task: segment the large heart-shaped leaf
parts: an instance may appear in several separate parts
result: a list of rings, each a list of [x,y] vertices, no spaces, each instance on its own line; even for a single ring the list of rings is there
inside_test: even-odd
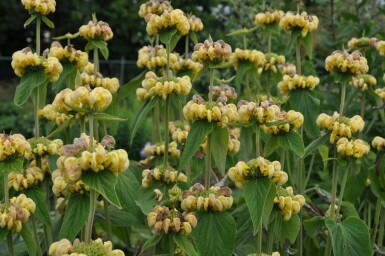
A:
[[[278,142],[279,140],[279,145],[285,149],[293,152],[298,156],[302,157],[304,155],[305,151],[304,144],[302,138],[299,134],[294,131],[291,131],[291,132],[279,135]]]
[[[227,153],[227,146],[229,138],[228,129],[226,128],[217,128],[211,133],[212,147],[211,146],[212,154],[213,158],[217,167],[223,176],[225,173],[225,169]]]
[[[198,254],[191,240],[185,235],[180,233],[176,233],[173,237],[173,239],[176,245],[180,248],[189,256],[198,256]]]
[[[7,161],[0,162],[0,173],[18,172],[19,172],[23,169],[24,157],[20,157]]]
[[[46,76],[43,70],[37,70],[35,71],[31,71],[27,72],[22,76],[19,84],[16,89],[14,100],[15,105],[20,106],[24,104],[28,99],[31,95],[33,90],[38,87],[46,83]]]
[[[24,191],[24,192],[26,196],[34,201],[36,205],[36,209],[34,213],[35,216],[42,222],[46,225],[52,227],[51,218],[50,220],[49,210],[47,206],[47,203],[45,199],[46,195],[45,191],[41,188],[35,186],[28,189]]]

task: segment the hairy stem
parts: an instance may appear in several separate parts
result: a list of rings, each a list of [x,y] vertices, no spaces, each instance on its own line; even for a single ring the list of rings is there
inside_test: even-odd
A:
[[[112,232],[111,219],[109,207],[108,208],[109,204],[108,202],[103,196],[104,208],[106,220],[107,230],[107,236],[109,241],[112,241]]]
[[[212,139],[212,135],[211,133],[207,135],[207,142],[206,155],[205,172],[205,188],[209,188],[210,186],[210,182],[211,164],[211,157]]]
[[[267,48],[267,52],[270,53],[271,51],[271,46],[272,34],[270,29],[268,32],[267,44],[268,42],[267,46],[268,44]]]
[[[9,256],[15,256],[13,241],[13,239],[11,231],[8,231],[7,238],[7,243]]]
[[[40,241],[37,230],[36,220],[34,215],[31,215],[31,217],[33,232],[34,238],[37,249],[37,254],[38,256],[42,256],[42,252],[40,244]]]
[[[164,119],[165,139],[165,146],[163,164],[164,168],[167,168],[168,164],[168,157],[169,151],[168,153],[169,143],[169,97],[167,97],[165,102]]]
[[[385,221],[385,220],[384,216],[380,221],[380,225],[379,229],[378,238],[377,242],[379,247],[382,247],[383,246],[384,238]],[[380,217],[385,215],[385,210],[383,207],[381,213]]]
[[[301,75],[301,54],[300,49],[301,51],[300,46],[300,37],[298,37],[296,41],[296,64],[297,74],[300,75]],[[298,7],[299,10],[299,5],[297,5]]]
[[[346,95],[346,83],[344,83],[346,82],[342,83],[341,92],[341,97],[340,108],[340,112],[339,110],[340,117],[343,116],[344,112],[345,99]]]
[[[341,188],[338,201],[338,207],[336,213],[337,217],[338,216],[342,205],[343,197],[345,190],[346,185],[348,176],[350,172],[350,165],[349,163],[346,169],[344,174],[343,179],[341,186]]]
[[[213,100],[213,92],[214,76],[214,69],[210,68],[209,71],[210,82],[209,87],[209,102],[211,103]]]
[[[87,243],[91,242],[94,217],[96,206],[97,193],[96,192],[94,189],[90,189],[90,209],[88,219],[86,226],[85,235],[85,242]]]
[[[256,128],[256,139],[255,137],[256,145],[256,157],[260,157],[261,156],[260,143],[260,128],[258,125]]]
[[[99,73],[99,63],[98,48],[94,48],[93,55],[94,69],[94,73],[95,75],[98,71]]]
[[[375,213],[374,223],[372,237],[371,235],[372,248],[374,248],[375,240],[377,235],[379,220],[380,222],[380,215],[382,206],[381,205],[381,197],[378,197],[377,199]]]
[[[185,60],[187,60],[189,56],[189,35],[186,35],[185,40]]]
[[[316,153],[313,153],[311,158],[309,167],[306,178],[303,188],[303,190],[306,190],[308,183],[310,179],[313,168],[314,163],[315,159]]]

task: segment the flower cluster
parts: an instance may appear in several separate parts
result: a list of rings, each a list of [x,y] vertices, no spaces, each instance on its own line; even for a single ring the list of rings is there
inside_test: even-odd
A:
[[[173,232],[175,233],[180,232],[187,235],[191,233],[192,229],[196,227],[197,223],[197,219],[194,213],[181,213],[176,209],[169,209],[168,207],[162,206],[157,205],[147,216],[148,225],[150,228],[154,228],[155,232],[159,233],[163,233],[167,234]]]
[[[140,49],[138,53],[137,67],[141,68],[145,67],[149,70],[156,71],[165,67],[166,67],[167,63],[167,54],[166,49],[162,46],[164,45],[157,45],[153,47],[151,46],[145,46]],[[178,61],[178,57],[175,53],[170,53],[170,65],[172,66]]]
[[[108,90],[112,94],[116,93],[120,86],[119,81],[117,78],[107,78],[109,77],[103,78],[103,77],[100,73],[92,74],[91,74],[87,72],[83,72],[80,77],[82,82],[83,87],[88,85],[90,88],[94,88],[101,87]]]
[[[50,246],[48,254],[50,256],[80,256],[95,255],[118,256],[123,256],[125,255],[123,251],[117,249],[113,251],[113,246],[111,241],[104,242],[99,238],[94,240],[89,243],[81,242],[77,239],[72,243],[67,239],[63,239],[57,242],[55,242]]]
[[[278,184],[278,185],[282,185],[286,183],[288,179],[288,176],[286,172],[282,171],[280,162],[276,161],[271,162],[263,157],[258,157],[247,162],[239,161],[234,167],[230,168],[228,174],[230,179],[235,182],[235,184],[238,188],[242,188],[246,180],[250,180],[255,179],[261,177],[267,177],[273,180],[271,181]]]
[[[345,158],[352,158],[356,159],[361,158],[365,155],[369,153],[370,149],[370,146],[364,141],[360,139],[350,139],[343,137],[338,140],[336,144],[338,154]]]
[[[191,71],[193,76],[194,76],[201,70],[203,66],[201,63],[194,61],[190,59],[185,59],[180,57],[177,61],[172,63],[170,60],[170,67],[174,74],[177,75],[181,73],[183,74],[183,73],[187,71]]]
[[[14,70],[15,74],[20,77],[24,75],[27,71],[38,70],[44,70],[48,80],[52,82],[58,80],[59,76],[63,69],[63,68],[59,61],[56,57],[52,57],[48,56],[47,58],[39,57],[36,53],[32,53],[32,50],[29,48],[24,48],[23,50],[17,51],[12,55],[12,60],[11,65]]]
[[[33,15],[37,14],[45,16],[51,13],[54,13],[56,9],[56,1],[54,0],[46,0],[42,1],[30,0],[23,0],[21,1],[25,8],[27,10]]]
[[[188,20],[185,14],[181,9],[175,9],[170,11],[166,10],[160,15],[151,13],[147,14],[145,17],[147,24],[146,30],[149,35],[153,35],[158,34],[164,30],[169,29],[176,28],[180,35],[184,35],[188,34],[190,29],[190,25]]]
[[[41,168],[37,167],[28,167],[27,169],[21,172],[10,172],[8,175],[8,187],[12,188],[16,191],[22,191],[40,183],[44,180],[44,172]]]
[[[287,221],[291,219],[292,214],[297,214],[305,203],[305,198],[301,195],[294,195],[293,190],[293,188],[289,186],[284,189],[280,187],[277,187],[277,195],[274,199],[274,201],[275,205],[279,208],[281,212],[284,216],[284,220]]]
[[[71,89],[67,88],[58,93],[55,97],[54,102],[53,100],[52,104],[48,104],[42,109],[38,110],[38,115],[47,119],[53,122],[58,126],[65,122],[67,120],[73,116],[69,113],[72,109],[66,105],[65,104],[65,99],[73,92]]]
[[[305,12],[295,14],[292,12],[287,12],[280,20],[279,24],[280,28],[284,29],[284,30],[292,32],[295,31],[301,31],[302,38],[306,36],[308,32],[311,32],[317,29],[319,21],[317,17],[313,15],[309,15]]]
[[[148,14],[153,14],[160,15],[165,11],[171,12],[173,9],[169,1],[165,0],[151,0],[143,4],[141,4],[139,12],[139,16],[141,17],[145,17]]]
[[[218,99],[216,100],[223,103],[226,103],[228,99],[229,100],[234,100],[237,98],[237,94],[235,88],[230,86],[226,84],[225,84],[221,86],[214,86],[212,90],[214,99]]]
[[[188,21],[190,26],[190,32],[197,32],[203,30],[203,26],[204,27],[202,22],[200,18],[195,16],[196,15],[192,15],[188,17]]]
[[[385,41],[381,41],[383,40],[379,41],[376,45],[376,48],[377,50],[381,56],[385,56]]]
[[[281,133],[286,133],[292,130],[292,129],[301,127],[303,123],[304,119],[302,113],[291,110],[287,111],[289,112],[281,112],[280,116],[275,119],[277,121],[281,121],[286,122],[288,123],[283,124],[268,126],[265,123],[260,126],[263,131],[268,134],[273,134],[275,135]]]
[[[226,187],[213,186],[206,190],[201,184],[197,183],[188,190],[183,192],[180,197],[181,203],[181,208],[186,211],[223,211],[228,209],[232,207],[233,201],[232,192],[230,188]]]
[[[279,67],[285,63],[285,56],[281,55],[278,55],[274,53],[266,53],[265,56],[266,61],[264,64],[264,66],[258,69],[258,73],[261,74],[263,70],[264,71],[276,73],[279,69]]]
[[[63,145],[63,141],[59,139],[56,139],[52,141],[48,139],[44,138],[33,138],[28,140],[31,146],[31,152],[29,152],[25,153],[25,157],[30,160],[34,159],[38,156],[39,157],[44,157],[48,155],[52,155],[59,154]]]
[[[68,183],[75,182],[79,180],[83,171],[89,171],[98,172],[106,169],[112,172],[116,175],[119,173],[124,171],[128,168],[129,164],[128,156],[126,151],[122,149],[114,150],[109,151],[109,148],[114,146],[115,143],[112,137],[108,135],[104,137],[100,144],[94,140],[92,149],[90,146],[90,138],[86,134],[82,133],[80,138],[75,138],[74,142],[75,143],[63,146],[62,151],[62,156],[57,159],[57,166],[63,175],[64,181]],[[113,145],[111,147],[111,140]]]
[[[183,112],[185,119],[189,121],[192,120],[206,120],[209,122],[217,122],[218,126],[222,127],[226,127],[227,123],[236,122],[238,119],[237,107],[233,104],[229,104],[218,102],[221,98],[218,98],[217,102],[209,103],[204,101],[203,98],[198,95],[194,95],[193,100],[189,101],[183,108]]]
[[[188,134],[190,130],[190,126],[188,124],[172,122],[169,122],[169,130],[172,137],[172,140],[179,143],[183,145],[186,142]]]
[[[231,58],[232,63],[233,62],[235,70],[239,69],[238,68],[239,63],[245,62],[249,62],[253,63],[256,69],[260,69],[259,68],[264,66],[266,62],[266,59],[264,53],[256,50],[244,50],[237,48],[236,48]]]
[[[165,147],[164,143],[158,143],[160,144],[150,145],[146,145],[144,149],[144,153],[148,156],[163,156],[165,152]],[[173,142],[169,143],[168,152],[171,157],[179,158],[181,153],[179,149],[177,148],[177,144],[174,140]]]
[[[385,100],[385,87],[383,88],[379,88],[375,90],[375,93],[383,100]]]
[[[77,50],[70,44],[66,46],[63,48],[61,44],[59,42],[55,41],[51,44],[51,47],[49,51],[48,56],[52,57],[56,57],[59,61],[73,63],[76,67],[77,69],[82,70],[85,68],[88,63],[88,54],[79,50]]]
[[[19,134],[15,134],[9,135],[2,133],[4,134],[0,134],[0,161],[5,161],[12,160],[18,157],[24,156],[25,152],[26,153],[28,154],[31,150],[31,146],[30,145],[23,135]]]
[[[294,76],[284,75],[282,81],[278,83],[278,88],[282,94],[287,95],[288,95],[290,91],[298,89],[307,89],[312,90],[318,85],[320,81],[318,77],[310,76],[303,76],[295,74]]]
[[[146,100],[156,95],[161,96],[165,100],[170,94],[187,95],[189,94],[192,86],[191,81],[189,76],[177,77],[171,77],[167,78],[163,77],[159,77],[153,72],[151,71],[146,73],[145,78],[142,82],[142,87],[137,89],[136,93],[138,99],[142,100]]]
[[[347,44],[350,49],[357,49],[367,47],[376,47],[378,42],[378,39],[374,37],[372,38],[364,37],[360,37],[362,38],[353,38],[348,41],[348,44]]]
[[[377,149],[378,151],[382,151],[385,147],[385,139],[379,136],[376,136],[372,141],[372,147]]]
[[[350,54],[346,51],[337,50],[327,57],[325,61],[325,69],[330,72],[351,75],[358,75],[367,73],[369,69],[366,58],[362,56],[360,52],[355,51]]]
[[[279,24],[279,23],[281,19],[284,15],[284,12],[280,10],[271,10],[267,11],[264,11],[266,12],[256,14],[255,19],[256,26],[257,25],[264,25]]]
[[[365,75],[359,75],[352,77],[352,81],[349,83],[353,86],[357,88],[359,88],[363,91],[369,90],[367,89],[370,87],[372,87],[376,85],[377,83],[377,81],[375,77],[371,75],[367,74],[363,74]]]
[[[221,63],[227,60],[230,60],[232,52],[231,46],[230,45],[225,43],[223,40],[219,40],[215,42],[209,40],[205,40],[204,43],[200,43],[196,44],[194,48],[194,52],[192,54],[192,58],[194,61],[198,61],[200,63],[209,63],[216,64]]]
[[[341,116],[335,111],[332,117],[324,113],[320,114],[317,119],[317,125],[327,130],[331,131],[330,142],[334,144],[336,141],[342,137],[351,138],[353,133],[361,132],[363,129],[365,124],[361,116],[356,115],[351,118]]]
[[[75,182],[66,182],[66,180],[64,177],[63,173],[59,170],[58,169],[54,171],[53,170],[51,179],[52,177],[53,184],[52,189],[53,193],[57,196],[67,196],[69,192],[70,193],[78,193],[82,194],[86,192],[91,191],[90,190],[89,186],[85,185],[81,180],[79,180]]]
[[[96,24],[92,21],[88,21],[90,22],[86,25],[82,25],[79,29],[79,34],[87,40],[96,40],[100,39],[104,41],[108,41],[113,38],[113,33],[108,23],[102,21],[98,21]]]
[[[227,152],[229,155],[233,155],[239,152],[240,148],[240,144],[241,144],[239,140],[240,133],[240,129],[238,128],[229,127],[229,137],[227,145]],[[205,137],[201,145],[202,150],[206,155],[207,141],[207,137]]]
[[[71,110],[71,106],[97,111],[101,111],[105,109],[109,106],[112,101],[112,95],[110,91],[101,87],[97,87],[93,89],[88,87],[82,86],[77,88],[73,91],[69,89],[67,89],[66,97],[64,98],[64,102]],[[77,111],[76,109],[73,110]]]
[[[296,74],[296,66],[293,64],[289,63],[285,63],[283,64],[279,64],[278,67],[280,71],[282,74],[283,75],[288,75],[292,77]]]
[[[14,233],[20,232],[22,228],[22,223],[28,222],[29,217],[31,213],[34,213],[36,209],[36,205],[32,199],[28,198],[23,194],[20,194],[19,196],[11,198],[9,203],[4,204],[0,205],[0,228],[5,228],[9,230]]]
[[[179,182],[187,182],[187,176],[184,174],[173,169],[173,168],[169,166],[166,168],[157,168],[157,167],[153,169],[144,169],[142,172],[142,187],[146,188],[154,181],[159,181],[167,184]]]

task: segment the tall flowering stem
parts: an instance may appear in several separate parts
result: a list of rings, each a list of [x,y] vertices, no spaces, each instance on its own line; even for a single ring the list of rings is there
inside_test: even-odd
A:
[[[3,186],[4,200],[4,204],[7,204],[9,201],[9,195],[8,180],[8,176],[5,172],[3,179]],[[12,233],[9,231],[7,235],[7,240],[8,252],[10,256],[14,256],[15,255],[14,250],[13,242]]]
[[[212,141],[212,135],[211,133],[207,135],[207,145],[206,154],[205,173],[205,187],[208,189],[210,186],[211,163],[211,159]],[[213,100],[213,94],[214,74],[214,69],[210,68],[209,71],[210,82],[209,87],[209,103],[211,104]]]
[[[38,112],[39,108],[39,104],[40,98],[39,100],[40,92],[40,88],[38,87],[36,87],[34,95],[34,114],[35,132],[35,136],[36,138],[40,137],[40,132],[39,119]],[[39,55],[40,55],[41,51],[41,17],[38,15],[36,19],[36,54]]]
[[[169,98],[168,95],[165,101],[164,119],[165,139],[165,147],[163,163],[164,168],[166,168],[168,165],[168,159],[169,139]],[[167,43],[166,44],[167,60],[166,73],[166,78],[169,78],[170,62],[170,42],[169,42]]]

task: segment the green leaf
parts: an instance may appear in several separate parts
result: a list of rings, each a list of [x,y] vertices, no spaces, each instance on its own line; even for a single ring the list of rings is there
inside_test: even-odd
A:
[[[199,78],[202,74],[208,70],[209,66],[210,65],[205,64],[204,63],[203,68],[200,69],[196,74],[192,80],[192,82],[194,82],[199,79]]]
[[[290,53],[292,49],[296,43],[298,38],[302,36],[301,31],[302,30],[294,30],[291,34],[289,42],[288,41],[286,52]]]
[[[236,87],[238,91],[240,90],[243,79],[246,73],[254,68],[254,64],[250,62],[239,62],[238,67],[236,71]]]
[[[50,20],[49,19],[49,18],[43,15],[41,16],[39,17],[41,17],[43,22],[50,28],[54,28],[55,27],[54,23]]]
[[[27,20],[24,24],[24,28],[26,28],[30,23],[36,19],[37,15],[31,15],[31,17],[27,19]]]
[[[110,115],[105,113],[94,113],[93,115],[94,119],[102,121],[126,121],[127,119],[122,118],[115,116]]]
[[[48,226],[52,227],[51,218],[50,220],[49,210],[47,206],[47,203],[45,199],[46,195],[45,191],[41,188],[35,186],[23,191],[27,197],[32,199],[35,203],[36,205],[36,209],[34,213],[35,216],[43,223]]]
[[[301,37],[301,41],[305,49],[305,52],[306,54],[309,58],[311,61],[313,58],[313,36],[312,32],[308,32],[306,36],[305,37]]]
[[[180,248],[189,256],[198,256],[198,254],[192,242],[186,235],[180,233],[180,232],[175,234],[174,233],[173,239],[176,245]]]
[[[253,225],[254,229],[253,236],[257,233],[259,226],[261,223],[264,209],[266,206],[266,204],[272,204],[273,201],[267,203],[267,198],[269,194],[272,184],[270,179],[266,178],[258,178],[254,180],[250,180],[246,181],[244,188],[244,194],[246,203],[249,210]]]
[[[310,90],[301,89],[297,89],[290,92],[290,96],[288,101],[290,105],[293,110],[298,111],[302,113],[304,117],[304,121],[303,125],[306,132],[310,137],[317,138],[319,137],[319,129],[316,123],[316,120],[318,116],[320,102],[315,92]]]
[[[324,145],[322,145],[322,146],[318,148],[318,151],[321,156],[324,168],[323,170],[326,171],[327,166],[328,168],[329,154],[329,150],[328,146]]]
[[[170,46],[170,52],[172,52],[175,48],[177,44],[181,37],[180,35],[176,33],[177,34],[174,34],[170,41],[169,48]]]
[[[277,121],[269,122],[265,123],[266,128],[267,127],[270,127],[275,126],[282,125],[293,122],[294,121],[299,118],[294,118],[290,119],[281,121]]]
[[[149,101],[145,102],[142,108],[138,112],[134,119],[135,121],[133,124],[132,132],[130,141],[130,145],[131,145],[135,136],[137,131],[147,115],[156,105],[159,99],[158,97],[154,97]]]
[[[193,229],[192,236],[199,252],[200,256],[218,256],[231,255],[235,245],[236,228],[236,224],[234,219],[228,212],[222,211],[224,212],[202,212],[198,213],[198,223],[195,229]]]
[[[5,227],[4,228],[0,228],[0,243],[4,240],[5,240],[8,234],[9,230]]]
[[[68,77],[71,77],[69,76],[74,74],[73,73],[77,72],[76,66],[74,64],[70,63],[64,63],[62,64],[63,70],[60,75],[58,80],[52,83],[52,87],[55,92],[58,93],[62,88],[61,86]],[[69,84],[68,86],[70,86]]]
[[[266,143],[264,147],[264,151],[263,156],[266,157],[267,157],[275,151],[279,145],[278,140],[278,136],[273,136],[275,135],[271,136],[270,137]]]
[[[193,31],[189,33],[189,36],[192,41],[194,44],[198,44],[198,39],[196,33]]]
[[[95,190],[100,194],[112,204],[116,206],[117,208],[121,208],[121,203],[120,205],[119,199],[116,193],[115,186],[117,182],[117,178],[111,171],[105,170],[96,173],[91,170],[83,172],[81,178],[82,181],[91,188]]]
[[[213,131],[216,125],[217,124],[201,120],[197,120],[199,121],[195,121],[191,127],[190,131],[187,138],[184,150],[180,159],[178,170],[182,170],[189,162],[199,148],[205,136],[206,136]]]
[[[79,36],[80,33],[78,32],[74,34],[68,33],[67,33],[64,35],[56,37],[53,37],[53,39],[58,40],[69,39],[73,39]]]
[[[157,234],[155,235],[145,242],[145,243],[142,248],[142,252],[143,252],[147,249],[152,247],[158,244],[160,241],[162,237],[162,235],[159,235]]]
[[[31,95],[33,90],[46,82],[46,76],[44,72],[44,70],[37,70],[35,71],[31,71],[27,72],[22,76],[19,84],[16,88],[16,90],[14,98],[14,104],[18,106],[20,106],[24,104],[28,99]]]
[[[147,70],[145,70],[142,72],[127,83],[120,87],[118,93],[118,101],[124,100],[125,99],[141,85],[141,83],[144,79],[147,72]]]
[[[65,238],[73,241],[84,225],[87,221],[90,207],[90,199],[88,193],[83,194],[77,193],[71,193],[69,197],[68,202],[65,213],[63,222],[61,228],[59,237],[61,239]]]
[[[328,132],[326,133],[320,137],[314,140],[305,148],[305,152],[304,157],[305,158],[311,154],[317,149],[323,145],[329,140],[330,136],[330,132]]]
[[[356,217],[349,217],[340,223],[336,223],[335,221],[331,220],[326,220],[326,225],[331,235],[331,237],[334,255],[343,256],[353,256],[372,255],[372,251],[371,247],[369,230],[364,221]]]
[[[54,130],[47,136],[47,138],[51,138],[58,134],[62,133],[64,130],[74,122],[75,118],[73,115],[72,117],[68,119]]]
[[[177,29],[175,28],[171,29],[168,29],[160,32],[159,34],[159,38],[162,43],[166,44],[170,43],[171,40],[174,35],[177,34]]]
[[[25,244],[26,244],[29,255],[36,255],[37,252],[35,242],[33,238],[32,234],[28,227],[28,225],[24,224],[22,227],[22,229],[19,234],[23,239]]]
[[[279,135],[278,141],[280,146],[287,150],[294,152],[297,156],[303,157],[305,152],[304,145],[302,138],[299,134],[294,131],[291,131],[291,132]]]
[[[191,172],[189,178],[188,176],[188,180],[191,184],[195,184],[193,182],[199,177],[204,170],[205,166],[205,159],[204,157],[200,158],[196,157],[192,157],[191,164]]]
[[[278,228],[274,231],[276,232],[276,236],[279,242],[282,243],[287,239],[292,244],[294,243],[297,237],[298,233],[300,229],[300,225],[301,225],[299,217],[297,214],[293,214],[290,219],[286,222],[283,218],[283,215],[279,212],[277,212],[277,216],[274,221],[278,222],[276,226]]]
[[[341,211],[343,214],[344,218],[350,217],[350,216],[359,218],[359,215],[356,209],[353,204],[349,202],[343,201],[341,205]]]
[[[71,108],[74,112],[75,111],[87,114],[91,112],[87,109],[73,105],[69,103],[65,102],[64,103],[64,104]]]
[[[270,188],[268,195],[267,194],[265,205],[263,209],[262,219],[262,223],[265,227],[267,230],[269,224],[270,216],[272,212],[274,204],[274,199],[276,196],[276,186],[274,185],[273,184]]]
[[[88,42],[91,43],[95,48],[99,49],[105,59],[107,60],[109,56],[109,51],[107,45],[107,43],[105,41],[101,40],[92,40]]]
[[[316,233],[321,233],[323,228],[325,225],[325,217],[317,216],[316,216],[311,219],[305,220],[304,220],[303,224],[306,231],[309,235],[310,237],[314,237],[318,234]]]
[[[228,128],[217,128],[211,133],[212,147],[211,147],[213,159],[214,159],[216,166],[219,170],[222,175],[224,176],[225,172],[226,159],[227,155],[227,146],[229,138]]]
[[[0,174],[2,173],[6,174],[10,172],[19,172],[23,169],[24,157],[18,157],[18,158],[8,161],[4,161],[0,162]]]

